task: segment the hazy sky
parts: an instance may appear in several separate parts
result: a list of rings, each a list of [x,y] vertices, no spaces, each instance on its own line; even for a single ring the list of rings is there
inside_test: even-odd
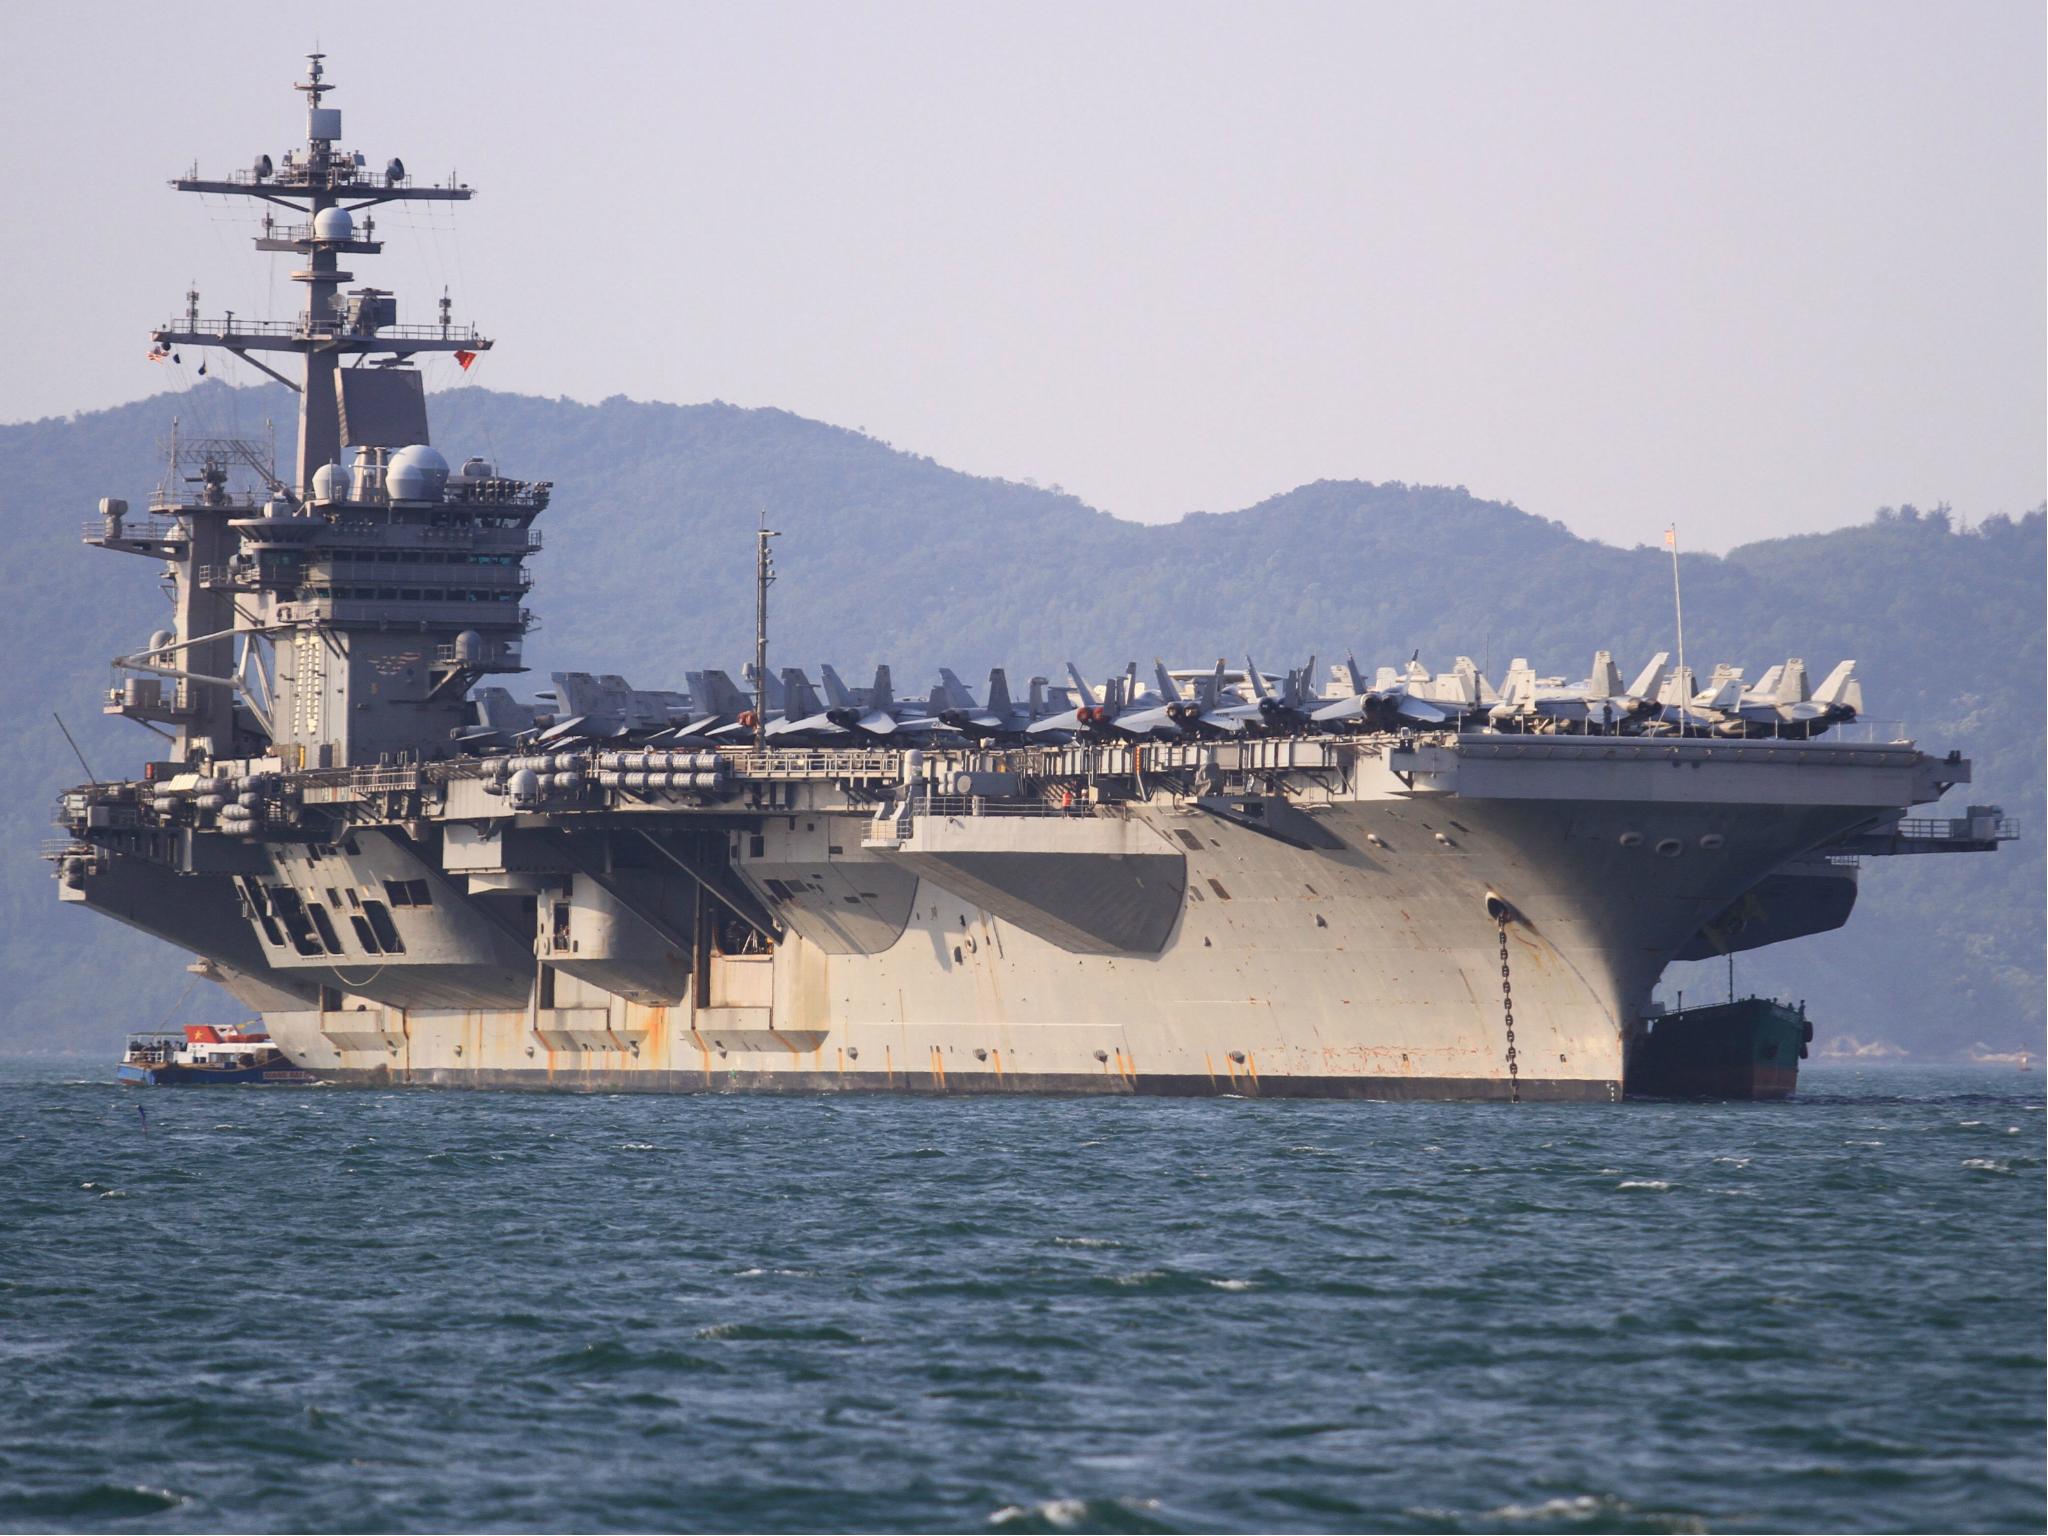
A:
[[[254,210],[172,193],[164,183],[193,162],[216,175],[303,140],[299,54],[322,41],[351,147],[481,188],[467,209],[386,216],[387,256],[352,260],[358,279],[400,288],[402,318],[427,320],[441,287],[501,341],[473,381],[519,392],[771,405],[854,427],[962,469],[1061,484],[1097,506],[1141,520],[1238,507],[1319,477],[1460,483],[1618,543],[1653,542],[1671,517],[1694,549],[1863,520],[1880,503],[1950,501],[1965,518],[2029,509],[2044,495],[2044,24],[2041,4],[830,5],[351,4],[44,5],[11,9],[0,54],[0,150],[11,209],[0,228],[12,365],[0,374],[0,420],[114,405],[172,382],[144,360],[144,332],[197,280],[206,313],[284,316],[299,303],[286,261],[249,250]]]

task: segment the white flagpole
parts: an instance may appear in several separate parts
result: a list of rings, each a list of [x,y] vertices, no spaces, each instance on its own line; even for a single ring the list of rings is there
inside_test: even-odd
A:
[[[1691,685],[1686,673],[1682,609],[1676,528],[1675,522],[1667,527],[1666,542],[1672,557],[1677,654],[1681,696],[1680,707],[1679,735],[1686,735],[1690,697],[1686,691]]]

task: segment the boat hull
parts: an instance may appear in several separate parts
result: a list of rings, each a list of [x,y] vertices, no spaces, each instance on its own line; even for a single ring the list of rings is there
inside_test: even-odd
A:
[[[241,1085],[262,1085],[279,1086],[311,1084],[319,1080],[319,1075],[301,1068],[274,1065],[270,1066],[212,1068],[172,1064],[143,1067],[124,1063],[117,1068],[117,1081],[131,1086],[174,1087]]]

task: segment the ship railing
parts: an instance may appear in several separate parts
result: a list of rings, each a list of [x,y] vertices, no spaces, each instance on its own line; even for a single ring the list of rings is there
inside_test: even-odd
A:
[[[255,591],[260,585],[260,579],[255,571],[238,569],[230,565],[220,564],[205,564],[197,567],[194,574],[195,583],[202,588],[232,588]]]
[[[399,766],[379,766],[353,769],[349,771],[349,786],[359,793],[409,792],[417,790],[421,783],[421,768],[415,764]]]
[[[260,497],[252,490],[224,493],[218,501],[209,503],[190,501],[161,487],[151,492],[147,505],[150,513],[182,515],[197,512],[232,511],[246,513],[261,510],[268,496]]]
[[[497,476],[480,480],[465,480],[452,475],[445,489],[444,499],[448,502],[487,511],[495,507],[544,507],[550,498],[553,481],[525,482]]]
[[[904,752],[885,748],[773,748],[745,748],[725,752],[733,776],[741,778],[858,779],[899,779],[903,772]]]
[[[1904,839],[2014,841],[2020,836],[2019,818],[2007,816],[1966,816],[1950,818],[1930,817],[1902,818],[1893,830],[1893,835]]]
[[[391,178],[380,169],[355,164],[353,158],[341,149],[331,150],[327,167],[318,171],[308,159],[275,166],[269,174],[260,177],[249,167],[206,179],[212,181],[254,187],[272,187],[289,192],[312,188],[347,188],[355,191],[405,189],[417,185],[416,179],[409,176]],[[189,179],[199,180],[196,170]]]
[[[124,520],[117,530],[109,526],[109,520],[104,517],[92,517],[81,523],[81,539],[88,543],[104,543],[110,539],[156,541],[176,540],[185,537],[180,524],[174,519],[147,517],[137,520]]]
[[[1902,719],[1859,718],[1833,727],[1816,740],[1825,740],[1831,737],[1839,742],[1856,744],[1907,745],[1911,739],[1906,730],[1906,722]]]
[[[200,318],[180,316],[156,328],[155,334],[187,336],[228,341],[241,337],[266,337],[293,340],[331,340],[346,339],[401,343],[407,341],[483,342],[483,333],[473,325],[459,326],[434,323],[390,324],[367,329],[351,325],[340,317],[309,322],[303,317],[286,320],[263,320],[240,317]]]
[[[1069,805],[1053,804],[1040,799],[968,796],[931,795],[912,797],[916,812],[921,815],[964,817],[1002,816],[1015,817],[1087,817],[1103,808],[1079,802]]]

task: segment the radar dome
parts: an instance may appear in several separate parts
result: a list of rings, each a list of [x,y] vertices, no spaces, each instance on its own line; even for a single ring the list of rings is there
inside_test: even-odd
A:
[[[341,467],[338,463],[328,463],[315,471],[312,481],[312,499],[317,502],[329,502],[344,497],[348,481]]]
[[[496,477],[496,469],[492,462],[482,457],[472,456],[465,460],[459,471],[460,477],[465,480],[486,480]]]
[[[444,491],[449,473],[447,462],[440,452],[429,445],[419,444],[402,448],[392,455],[386,471],[386,487],[391,500],[398,501],[438,500]]]
[[[162,652],[168,650],[175,644],[176,638],[174,632],[164,629],[160,629],[152,633],[149,649],[154,652]]]
[[[344,207],[330,207],[319,211],[313,219],[313,235],[321,240],[346,240],[352,237],[354,226],[352,216]]]
[[[474,630],[463,630],[456,636],[453,645],[455,658],[458,663],[465,665],[474,665],[482,662],[485,654],[485,642],[480,633]]]

